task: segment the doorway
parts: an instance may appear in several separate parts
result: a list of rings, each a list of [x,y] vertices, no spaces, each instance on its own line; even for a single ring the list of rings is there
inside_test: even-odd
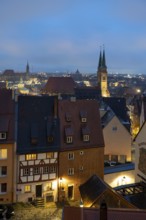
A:
[[[42,197],[42,185],[36,185],[36,197]]]
[[[71,186],[68,186],[68,199],[71,199],[69,200],[73,199],[73,192],[74,188],[73,185],[69,185]]]

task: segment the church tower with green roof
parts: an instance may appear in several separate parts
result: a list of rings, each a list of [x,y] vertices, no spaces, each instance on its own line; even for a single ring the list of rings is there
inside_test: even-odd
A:
[[[107,71],[106,60],[105,55],[105,51],[103,48],[103,51],[100,50],[99,60],[97,72],[97,82],[98,86],[101,90],[101,96],[104,97],[109,97],[110,95],[108,88],[108,80],[107,73],[108,75]]]

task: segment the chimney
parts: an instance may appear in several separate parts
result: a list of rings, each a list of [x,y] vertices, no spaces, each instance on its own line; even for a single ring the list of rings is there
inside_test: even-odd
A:
[[[100,205],[100,220],[107,220],[107,205],[105,201],[106,200],[102,200],[101,204]]]

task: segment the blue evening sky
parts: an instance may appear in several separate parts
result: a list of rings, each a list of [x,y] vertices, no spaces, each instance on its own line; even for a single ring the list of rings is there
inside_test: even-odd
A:
[[[125,73],[146,73],[146,0],[24,0],[0,0],[0,70],[13,69],[16,71],[25,71],[25,67],[28,60],[30,67],[30,72],[45,71],[49,72],[54,71],[70,71],[75,72],[78,68],[81,73],[95,73],[97,68],[100,48],[104,43],[105,48],[107,68],[110,73],[114,72]]]

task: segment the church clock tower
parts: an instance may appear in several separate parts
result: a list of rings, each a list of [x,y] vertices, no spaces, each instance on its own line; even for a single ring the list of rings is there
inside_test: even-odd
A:
[[[100,87],[101,92],[101,96],[104,97],[109,97],[110,95],[109,91],[108,90],[108,84],[107,73],[107,69],[105,55],[105,51],[104,48],[102,53],[100,49],[100,51],[99,60],[97,72],[97,82],[99,89]]]

